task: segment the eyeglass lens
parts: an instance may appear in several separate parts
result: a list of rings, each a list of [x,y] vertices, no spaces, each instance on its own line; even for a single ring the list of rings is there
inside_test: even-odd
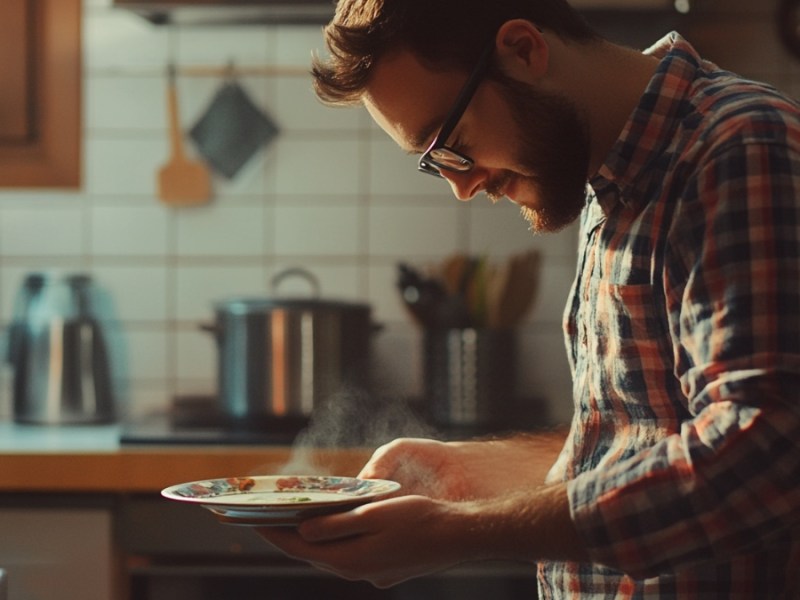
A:
[[[472,161],[468,158],[453,151],[446,147],[440,147],[430,151],[428,158],[434,167],[440,167],[457,171],[465,171],[470,169],[473,165]]]

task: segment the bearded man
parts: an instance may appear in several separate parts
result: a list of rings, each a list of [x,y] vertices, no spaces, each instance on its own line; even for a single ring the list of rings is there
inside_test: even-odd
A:
[[[483,193],[517,203],[534,232],[557,231],[580,218],[581,231],[576,278],[565,311],[565,335],[574,384],[574,416],[568,434],[523,434],[499,440],[446,442],[401,438],[377,450],[359,476],[394,479],[404,484],[402,494],[339,514],[309,519],[296,529],[264,528],[259,533],[287,553],[349,579],[365,579],[381,587],[474,560],[502,559],[536,562],[541,598],[800,598],[800,112],[797,105],[767,85],[742,79],[701,58],[687,40],[672,32],[644,53],[601,39],[564,0],[341,0],[325,33],[331,56],[314,64],[315,89],[322,100],[333,105],[361,105],[404,151],[420,154],[419,171],[444,179],[461,201]]]

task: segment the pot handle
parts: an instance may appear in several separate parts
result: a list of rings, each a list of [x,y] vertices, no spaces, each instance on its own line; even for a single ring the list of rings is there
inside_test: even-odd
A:
[[[311,297],[316,299],[321,296],[321,289],[319,281],[312,273],[305,269],[300,267],[290,267],[276,274],[271,280],[270,285],[273,295],[277,295],[278,289],[281,283],[287,279],[293,277],[299,277],[305,279],[308,283],[311,289],[312,295]]]

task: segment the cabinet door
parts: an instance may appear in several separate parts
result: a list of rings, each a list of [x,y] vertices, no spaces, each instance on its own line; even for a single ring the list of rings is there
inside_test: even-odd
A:
[[[80,186],[81,80],[81,0],[3,0],[0,4],[0,89],[4,91],[0,96],[0,187],[55,187],[76,188]]]
[[[112,520],[110,510],[97,509],[1,508],[0,515],[0,565],[8,574],[8,599],[65,600],[108,600],[114,597],[113,588]]]

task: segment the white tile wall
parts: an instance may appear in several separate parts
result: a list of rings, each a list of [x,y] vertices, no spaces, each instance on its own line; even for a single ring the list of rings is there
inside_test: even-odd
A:
[[[242,206],[227,206],[220,203],[213,203],[202,210],[182,212],[176,216],[176,226],[175,249],[177,256],[196,257],[262,257],[271,240],[268,238],[264,204],[260,203]]]
[[[370,209],[369,222],[369,246],[371,254],[375,256],[386,257],[426,258],[446,255],[458,246],[458,211],[455,205],[425,206],[403,205],[402,199],[394,206],[377,206]]]
[[[280,205],[275,208],[275,253],[302,257],[320,256],[356,257],[361,249],[359,221],[359,206],[351,199],[347,199],[339,205],[325,206],[302,206]]]
[[[171,30],[164,28],[154,28],[145,21],[128,12],[99,7],[86,6],[86,17],[84,21],[83,35],[84,63],[90,77],[92,71],[99,69],[133,69],[147,67],[163,69],[169,55]]]
[[[67,199],[62,204],[49,203],[41,206],[32,201],[29,206],[5,209],[0,227],[0,252],[5,257],[19,257],[80,256],[83,251],[83,242],[86,232],[83,209],[80,204]]]
[[[172,216],[161,207],[150,203],[144,205],[135,199],[129,203],[110,206],[100,204],[91,208],[90,215],[90,253],[96,257],[163,257],[168,253]]]
[[[348,108],[333,108],[323,105],[314,95],[310,79],[304,76],[283,76],[275,79],[276,91],[274,98],[273,112],[279,119],[281,126],[290,131],[309,131],[313,132],[334,131],[352,132],[364,124],[365,112]]]
[[[188,28],[180,28],[176,30],[175,58],[178,65],[211,65],[226,66],[231,63],[241,66],[269,64],[274,58],[274,35],[261,27],[197,26]]]
[[[84,0],[84,189],[78,191],[0,190],[0,325],[11,319],[15,294],[26,272],[33,270],[89,271],[109,298],[104,314],[112,343],[115,381],[126,411],[139,413],[163,407],[173,393],[212,393],[216,385],[216,349],[213,337],[198,326],[213,319],[213,303],[229,296],[272,293],[269,279],[285,267],[302,266],[317,274],[325,297],[369,302],[381,331],[375,337],[375,379],[388,393],[413,394],[420,390],[420,333],[407,317],[395,289],[395,264],[401,259],[428,265],[457,250],[484,254],[494,260],[533,247],[544,255],[540,294],[519,336],[519,389],[527,396],[546,399],[550,416],[563,422],[571,415],[570,382],[560,331],[561,311],[572,277],[577,239],[574,227],[558,235],[532,236],[513,205],[479,198],[468,204],[454,201],[445,182],[416,174],[415,158],[402,153],[360,110],[324,108],[314,97],[307,71],[312,51],[324,53],[320,27],[272,26],[177,28],[154,27],[134,15],[111,8],[111,0]],[[254,156],[232,182],[215,175],[213,202],[203,206],[175,210],[156,199],[156,171],[168,158],[165,71],[170,61],[181,67],[177,80],[181,124],[185,131],[201,116],[225,79],[224,68],[231,63],[243,70],[238,83],[280,125],[280,138]],[[688,18],[680,23],[719,63],[799,90],[796,62],[777,46],[769,14],[721,11],[727,30],[715,26],[720,19]],[[9,413],[8,370],[0,371],[0,415]],[[612,38],[625,42],[638,30],[611,18]],[[279,293],[305,295],[309,288],[302,279],[284,282]],[[219,72],[197,77],[184,69],[214,66]],[[665,34],[674,24],[648,22],[648,28]],[[258,72],[265,66],[282,68],[277,75]],[[196,154],[187,137],[187,152]]]
[[[166,100],[165,82],[161,73],[157,75],[127,76],[123,74],[95,75],[87,78],[84,87],[84,127],[89,130],[116,130],[161,133],[166,129],[166,113],[164,109]]]
[[[168,355],[169,348],[167,339],[168,333],[165,329],[151,331],[128,327],[122,331],[122,338],[114,347],[119,352],[124,352],[125,360],[119,360],[115,362],[116,374],[117,379],[123,378],[144,383],[148,381],[162,381],[168,378],[171,360]]]
[[[85,190],[93,196],[123,196],[140,195],[143,202],[153,199],[156,192],[156,174],[158,169],[168,159],[168,148],[166,142],[166,135],[155,136],[151,134],[146,137],[125,134],[111,138],[106,133],[100,132],[95,137],[89,129],[85,142],[84,149],[86,163],[85,170]]]
[[[201,324],[210,322],[210,319],[203,319],[196,327],[182,330],[176,332],[176,347],[175,376],[181,384],[180,393],[206,393],[216,389],[216,339],[212,333],[200,329]]]
[[[175,296],[174,312],[171,316],[176,319],[197,321],[206,320],[213,316],[213,306],[215,302],[234,296],[266,295],[267,289],[267,282],[264,268],[258,264],[245,264],[245,261],[235,261],[228,264],[181,265],[176,270],[175,276],[170,283]]]
[[[275,191],[280,194],[312,194],[323,195],[332,193],[357,196],[361,190],[360,184],[364,166],[361,160],[360,146],[364,144],[351,134],[346,134],[337,139],[300,139],[289,136],[280,142],[280,147],[274,169],[270,173],[275,179]]]
[[[173,284],[170,278],[170,271],[165,264],[153,265],[137,261],[126,261],[126,264],[112,264],[97,260],[92,272],[97,285],[110,296],[112,303],[110,313],[104,316],[129,324],[151,323],[163,323],[171,316],[168,302]]]

